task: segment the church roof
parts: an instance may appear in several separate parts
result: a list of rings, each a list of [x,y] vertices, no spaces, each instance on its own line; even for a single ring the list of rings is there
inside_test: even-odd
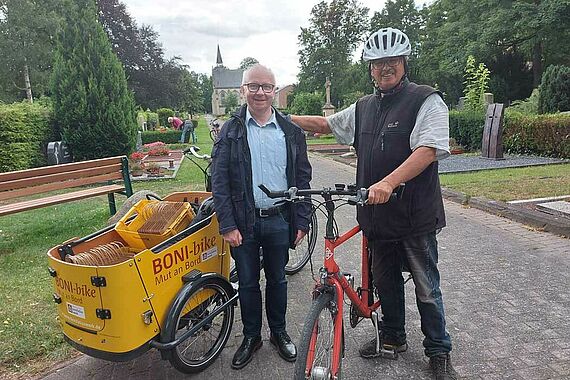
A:
[[[241,85],[243,73],[243,69],[236,69],[232,70],[224,67],[215,67],[212,71],[213,88],[217,89],[232,88],[239,88]]]
[[[219,45],[217,47],[217,55],[216,64],[219,65],[223,65],[223,63],[220,50]]]

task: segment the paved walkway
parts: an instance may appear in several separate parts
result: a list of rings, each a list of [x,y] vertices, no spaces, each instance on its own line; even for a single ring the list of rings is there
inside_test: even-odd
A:
[[[484,212],[445,201],[448,225],[439,235],[440,267],[448,327],[454,346],[452,354],[453,361],[462,379],[570,379],[570,241],[552,234],[530,230],[522,225]],[[44,376],[45,380],[80,379],[204,379],[211,380],[244,379],[291,379],[293,364],[282,361],[268,340],[268,331],[264,330],[264,345],[256,354],[251,364],[239,372],[230,368],[231,357],[242,339],[238,308],[238,313],[231,338],[222,354],[212,366],[200,374],[188,376],[176,372],[167,362],[161,361],[158,351],[151,351],[137,359],[126,363],[112,363],[84,356]],[[407,323],[409,350],[394,361],[383,359],[363,360],[358,355],[358,346],[370,337],[371,325],[367,320],[352,330],[347,323],[346,340],[346,356],[343,363],[343,374],[345,379],[431,379],[422,347],[422,337],[412,284],[406,284]],[[308,310],[312,283],[309,265],[299,273],[289,277],[288,329],[293,339],[298,341],[304,317]],[[355,169],[326,158],[311,156],[314,169],[313,187],[353,182]],[[337,252],[337,260],[346,271],[358,274],[359,257],[356,242]],[[339,229],[344,230],[354,225],[354,210],[345,206],[338,214]],[[317,246],[313,261],[316,268],[320,266],[322,256]]]

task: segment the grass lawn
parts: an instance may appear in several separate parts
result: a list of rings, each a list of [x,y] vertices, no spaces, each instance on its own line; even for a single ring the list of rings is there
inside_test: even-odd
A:
[[[104,227],[109,216],[107,198],[103,196],[20,213],[0,218],[0,272],[3,276],[0,286],[0,377],[14,378],[27,376],[50,367],[53,363],[73,355],[75,351],[63,341],[62,333],[56,320],[55,305],[52,298],[53,288],[47,269],[46,253],[48,249],[73,237],[80,237],[96,231]],[[481,195],[492,199],[505,200],[561,195],[570,193],[570,164],[516,169],[505,169],[464,174],[447,174],[440,177],[443,186],[475,196]],[[203,190],[203,173],[188,160],[184,160],[176,179],[133,182],[134,191],[150,190],[162,196],[181,190]],[[212,145],[205,120],[201,118],[197,129],[198,141],[202,153],[210,153]],[[309,143],[335,143],[334,137],[328,136],[323,138],[309,140]],[[125,197],[117,196],[118,208],[123,203]]]
[[[457,191],[462,192],[470,196],[483,196],[490,199],[504,201],[519,200],[566,195],[570,195],[570,164],[549,165],[506,169],[487,170],[468,173],[454,173],[440,175],[441,186]]]

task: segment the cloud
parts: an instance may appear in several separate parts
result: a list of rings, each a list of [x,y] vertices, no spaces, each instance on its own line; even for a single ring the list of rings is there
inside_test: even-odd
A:
[[[216,48],[219,43],[225,67],[236,68],[244,57],[253,57],[269,67],[274,71],[279,85],[295,83],[299,68],[298,49],[298,37],[301,27],[308,27],[311,9],[320,1],[312,0],[255,0],[245,1],[223,0],[163,0],[159,1],[143,0],[120,0],[127,5],[127,10],[139,25],[144,23],[152,26],[159,34],[159,40],[163,45],[167,58],[179,55],[192,71],[209,74],[216,61]],[[370,8],[372,12],[380,10],[384,5],[384,0],[360,0],[361,4]]]

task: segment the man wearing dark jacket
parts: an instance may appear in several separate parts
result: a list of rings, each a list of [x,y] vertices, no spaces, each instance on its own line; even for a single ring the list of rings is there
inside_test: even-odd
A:
[[[286,331],[287,285],[285,270],[290,246],[294,246],[308,231],[310,207],[300,204],[276,205],[277,200],[268,198],[258,187],[261,183],[273,190],[284,190],[292,186],[302,189],[308,188],[311,177],[311,167],[308,161],[304,131],[271,107],[275,93],[275,78],[271,70],[261,65],[255,65],[244,72],[241,91],[246,98],[246,104],[225,123],[212,151],[212,187],[215,207],[220,227],[220,232],[231,247],[231,254],[235,262],[239,280],[239,296],[244,338],[232,361],[232,368],[241,369],[251,361],[254,352],[261,347],[262,308],[259,249],[263,247],[264,257],[263,264],[266,281],[265,297],[267,318],[270,330],[270,342],[276,346],[281,357],[288,361],[296,360],[296,348]]]

